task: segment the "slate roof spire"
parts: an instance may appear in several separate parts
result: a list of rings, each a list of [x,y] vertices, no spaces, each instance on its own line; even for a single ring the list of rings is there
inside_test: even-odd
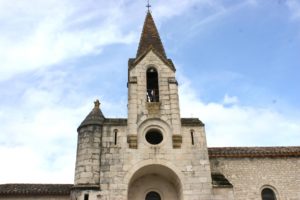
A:
[[[157,29],[154,21],[150,11],[148,9],[147,14],[144,23],[144,24],[141,36],[137,53],[136,58],[137,58],[145,53],[149,48],[153,48],[159,55],[166,59],[167,59],[167,57],[162,43]]]

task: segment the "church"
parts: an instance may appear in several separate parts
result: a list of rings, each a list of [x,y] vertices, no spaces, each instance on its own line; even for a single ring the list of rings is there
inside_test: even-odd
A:
[[[6,184],[0,185],[0,199],[13,200],[30,200],[34,199],[45,200],[300,200],[300,147],[223,147],[213,148],[207,147],[205,128],[204,122],[197,118],[181,118],[180,113],[178,86],[176,78],[176,68],[170,58],[168,58],[151,13],[149,10],[146,15],[136,56],[128,60],[128,118],[106,118],[101,109],[100,102],[96,100],[91,111],[77,128],[78,136],[74,184]]]

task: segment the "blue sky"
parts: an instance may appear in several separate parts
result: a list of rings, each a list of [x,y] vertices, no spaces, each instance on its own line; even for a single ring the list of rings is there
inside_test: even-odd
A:
[[[139,39],[146,12],[145,1],[113,0],[109,1],[95,0],[80,1],[76,0],[20,0],[14,1],[0,0],[0,99],[0,159],[0,183],[20,182],[51,183],[73,183],[77,134],[76,129],[92,108],[94,99],[100,99],[102,110],[106,117],[127,117],[127,60],[136,54]],[[300,144],[300,96],[299,92],[300,56],[300,0],[245,0],[241,1],[215,0],[165,0],[152,2],[152,13],[168,56],[175,63],[179,85],[181,117],[199,117],[206,125],[207,142],[209,146],[276,146]]]

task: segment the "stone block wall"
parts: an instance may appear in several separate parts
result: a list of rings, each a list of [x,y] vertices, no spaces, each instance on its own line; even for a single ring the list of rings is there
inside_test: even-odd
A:
[[[215,158],[210,160],[212,172],[222,173],[229,181],[233,186],[234,199],[237,200],[257,200],[261,200],[261,190],[265,187],[269,187],[273,189],[278,200],[300,200],[300,162],[299,158]]]
[[[213,200],[234,200],[234,196],[233,189],[231,188],[214,187],[213,187],[212,192],[213,196]]]
[[[76,159],[75,178],[75,185],[99,185],[100,177],[100,159],[101,147],[100,149],[101,141],[102,127],[97,125],[91,125],[84,127],[80,128],[78,134],[77,155]]]
[[[166,123],[159,120],[150,120],[149,124],[145,125],[144,129],[140,127],[137,142],[138,144],[136,149],[129,148],[127,140],[127,126],[120,126],[105,124],[103,128],[100,175],[100,186],[101,192],[94,192],[94,196],[98,196],[99,199],[122,200],[127,200],[128,190],[131,185],[138,185],[144,181],[143,177],[147,176],[155,182],[152,175],[156,173],[158,179],[165,181],[167,186],[173,185],[175,191],[179,191],[178,195],[178,199],[191,200],[211,200],[211,179],[210,166],[208,158],[204,128],[199,126],[182,126],[180,133],[182,136],[182,144],[180,148],[174,149],[172,143],[172,137],[164,137],[164,140],[161,144],[155,145],[148,144],[144,137],[143,132],[149,126],[158,126],[163,128],[163,134],[172,135],[172,130]],[[118,131],[117,144],[115,144],[114,130]],[[192,129],[194,133],[194,145],[192,144],[191,133]]]

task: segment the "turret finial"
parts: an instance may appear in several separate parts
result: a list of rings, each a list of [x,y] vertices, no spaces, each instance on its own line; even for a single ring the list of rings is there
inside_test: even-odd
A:
[[[100,108],[100,101],[97,99],[98,100],[94,101],[95,108]]]

